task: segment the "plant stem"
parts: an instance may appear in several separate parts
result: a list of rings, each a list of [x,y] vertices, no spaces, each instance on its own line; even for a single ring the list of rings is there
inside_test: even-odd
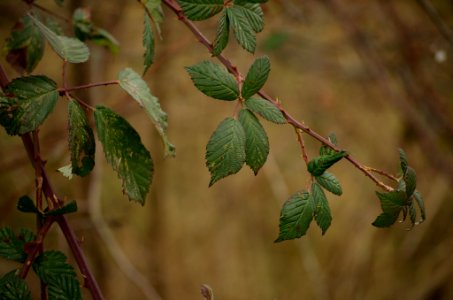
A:
[[[327,139],[299,121],[290,115],[281,105],[277,100],[269,96],[263,91],[259,91],[258,94],[263,98],[271,102],[281,111],[288,122],[290,124],[295,128],[303,131],[323,144],[337,151],[341,150]],[[182,10],[178,4],[173,0],[163,0],[163,3],[173,11],[177,15],[179,20],[184,23],[193,34],[197,37],[198,41],[206,47],[210,53],[212,53],[213,47],[212,43],[208,40],[192,21],[191,21],[184,15]],[[344,157],[353,165],[373,181],[378,186],[387,191],[393,190],[393,188],[385,184],[381,181],[350,155]],[[243,77],[230,60],[221,54],[215,57],[237,78]]]
[[[61,96],[65,94],[66,93],[77,90],[85,89],[90,88],[101,86],[113,85],[114,84],[119,84],[119,80],[113,80],[109,81],[92,83],[87,84],[78,86],[71,87],[67,87],[59,88],[58,91]]]

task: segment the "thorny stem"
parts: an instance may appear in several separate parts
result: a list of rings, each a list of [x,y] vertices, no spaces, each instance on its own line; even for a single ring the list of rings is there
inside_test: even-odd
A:
[[[290,115],[281,105],[277,100],[268,95],[263,91],[259,91],[258,94],[263,98],[275,105],[283,114],[289,124],[295,128],[301,130],[325,145],[337,151],[342,150],[330,142],[330,141]],[[179,20],[184,23],[193,34],[197,37],[198,41],[206,47],[211,54],[213,50],[213,45],[196,26],[195,24],[186,17],[178,4],[173,0],[163,0],[164,3],[177,15]],[[381,181],[371,172],[350,155],[344,157],[353,165],[373,181],[378,186],[387,191],[391,191],[394,189]],[[230,60],[221,54],[215,57],[228,69],[228,71],[238,78],[243,77]]]
[[[302,132],[300,129],[294,128],[296,133],[299,144],[301,149],[302,155],[306,165],[308,165],[308,156],[305,147],[304,138],[303,140]]]
[[[85,280],[85,285],[91,292],[93,300],[103,300],[104,298],[96,280],[90,270],[86,259],[75,234],[64,215],[54,217],[58,223],[68,243],[80,270]],[[36,172],[40,173],[42,177],[42,191],[47,199],[50,209],[58,207],[61,207],[64,201],[57,197],[53,190],[52,186],[45,169],[44,163],[36,151],[39,147],[39,141],[36,134],[34,139],[31,133],[25,133],[21,138],[29,158]],[[3,90],[9,83],[9,80],[2,65],[0,63],[0,86]],[[42,234],[42,240],[49,229],[45,227],[48,226],[52,224],[45,225],[51,220],[48,218],[39,232]],[[31,264],[39,249],[39,246],[33,256],[29,255],[30,261],[29,263],[24,265],[24,268],[30,268]],[[23,269],[22,272],[26,275],[29,270]],[[36,242],[40,242],[38,234]]]

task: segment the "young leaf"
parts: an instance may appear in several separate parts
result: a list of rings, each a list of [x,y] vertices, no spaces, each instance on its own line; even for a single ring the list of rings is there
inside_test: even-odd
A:
[[[281,111],[271,103],[266,100],[258,98],[248,98],[245,102],[246,107],[255,113],[261,115],[265,119],[271,122],[278,124],[283,124],[287,123],[287,122]]]
[[[49,284],[56,278],[63,276],[71,276],[76,278],[76,274],[73,267],[66,262],[66,256],[62,252],[54,250],[46,251],[39,255],[34,261],[32,267],[35,272],[45,284]]]
[[[262,88],[266,81],[268,77],[270,70],[270,62],[268,56],[264,56],[255,60],[249,70],[243,83],[241,94],[244,99],[248,99],[256,93]]]
[[[264,15],[262,10],[259,4],[247,3],[244,1],[235,1],[235,6],[241,10],[248,20],[253,30],[257,33],[262,31],[264,27]]]
[[[147,14],[145,14],[144,19],[143,46],[144,44],[145,49],[144,60],[144,69],[143,74],[145,74],[149,67],[153,64],[154,58],[154,47],[155,49],[154,37],[151,25],[151,20]]]
[[[230,23],[233,29],[237,42],[246,50],[251,53],[254,53],[256,46],[256,40],[255,33],[247,17],[244,13],[243,9],[238,6],[227,7],[226,9]]]
[[[206,164],[211,174],[210,187],[219,180],[225,177],[238,172],[242,167],[246,159],[245,146],[245,132],[240,122],[232,118],[225,118],[218,126],[210,138],[206,148]]]
[[[55,299],[62,300],[81,300],[83,299],[81,295],[80,284],[75,276],[62,275],[54,278],[48,285],[49,300]]]
[[[140,137],[133,127],[124,119],[106,107],[98,106],[94,113],[95,120],[98,137],[102,144],[105,156],[107,161],[117,173],[123,182],[123,189],[130,199],[139,202],[143,206],[152,181],[153,169],[153,162],[149,152],[142,143]]]
[[[0,124],[4,126],[8,134],[13,135],[17,134],[21,135],[34,130],[38,128],[47,117],[53,109],[58,99],[58,93],[56,83],[44,76],[29,76],[27,77],[20,77],[12,81],[7,87],[5,91],[8,97],[0,97]]]
[[[239,120],[244,130],[246,138],[245,150],[246,156],[246,164],[253,170],[255,175],[258,173],[259,169],[263,166],[266,161],[267,157],[269,153],[269,143],[267,135],[264,129],[257,118],[252,112],[247,109],[242,109],[239,113]]]
[[[407,197],[410,197],[414,192],[416,188],[416,174],[414,169],[409,166],[407,166],[406,169],[406,171],[403,178],[405,183],[406,189],[405,188]]]
[[[20,73],[26,72],[31,73],[42,58],[44,53],[45,43],[44,39],[39,30],[33,23],[29,16],[25,15],[19,20],[11,31],[11,35],[6,41],[5,50],[7,53],[6,59],[10,65]]]
[[[41,32],[48,41],[54,51],[64,60],[71,63],[81,63],[87,61],[89,57],[89,49],[84,43],[77,39],[64,36],[60,36],[56,34],[37,19],[29,15],[29,16],[36,26],[39,28]]]
[[[27,196],[22,196],[18,201],[17,205],[17,209],[22,212],[29,213],[35,213],[39,214],[40,213],[35,204],[33,200]]]
[[[319,156],[313,159],[308,163],[307,168],[310,173],[314,176],[319,176],[321,175],[329,168],[344,157],[348,155],[348,153],[344,151],[340,151],[330,155]]]
[[[312,220],[315,208],[314,201],[311,195],[306,191],[300,191],[289,198],[284,204],[281,211],[279,230],[279,236],[274,242],[278,242],[299,238],[306,234]]]
[[[165,155],[175,156],[175,147],[170,142],[167,136],[166,132],[168,124],[168,118],[166,113],[161,108],[158,98],[153,95],[145,81],[136,72],[129,68],[121,70],[118,76],[120,86],[145,109],[162,139],[165,149]]]
[[[373,226],[381,228],[388,227],[389,227],[395,223],[397,221],[399,214],[395,214],[381,213],[372,224]]]
[[[0,299],[5,300],[32,300],[31,293],[25,281],[18,276],[20,270],[14,270],[7,273],[0,278]]]
[[[93,131],[89,125],[84,111],[75,100],[71,99],[68,106],[69,112],[69,146],[71,154],[71,165],[72,173],[81,176],[87,175],[93,168],[95,163],[94,159],[95,153],[95,143]]]
[[[237,83],[233,75],[229,73],[222,67],[210,61],[205,60],[195,65],[185,68],[189,74],[195,86],[206,95],[216,99],[230,101],[238,99],[239,93]]]
[[[323,144],[320,148],[319,155],[323,156],[324,155],[331,155],[336,153],[337,152],[333,149]],[[336,133],[330,133],[328,137],[328,140],[333,144],[336,146],[338,146],[337,138],[335,134]]]
[[[407,197],[405,192],[404,191],[400,191],[394,190],[396,191],[392,191],[384,193],[376,192],[376,194],[380,200],[383,212],[391,215],[396,214],[398,215],[403,207],[407,204]]]
[[[77,211],[78,210],[77,203],[73,200],[64,204],[64,206],[49,211],[44,214],[46,216],[52,216],[61,215],[69,213],[73,213]]]
[[[217,28],[216,37],[214,41],[213,46],[212,54],[215,56],[220,55],[223,50],[224,50],[228,43],[229,39],[230,24],[227,13],[228,12],[224,11],[219,21]]]
[[[314,202],[315,208],[314,217],[318,225],[321,228],[323,236],[327,230],[331,226],[332,218],[330,208],[326,197],[321,187],[317,182],[313,182],[311,189],[312,189],[312,195]]]
[[[315,177],[317,182],[324,188],[330,192],[334,194],[339,196],[342,195],[342,189],[340,183],[334,175],[326,171],[325,171],[320,175]]]
[[[183,10],[185,16],[191,20],[195,21],[199,21],[207,19],[215,15],[220,12],[224,8],[224,4],[223,0],[177,0]]]

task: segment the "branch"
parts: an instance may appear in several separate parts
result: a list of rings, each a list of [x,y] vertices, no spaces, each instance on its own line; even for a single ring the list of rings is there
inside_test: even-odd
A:
[[[78,86],[71,87],[67,87],[59,88],[58,91],[60,96],[62,96],[67,93],[73,91],[91,88],[100,86],[104,86],[116,84],[119,84],[119,80],[112,80],[110,81],[101,82],[91,83],[87,84]]]
[[[274,104],[278,108],[279,108],[285,117],[289,124],[295,128],[303,131],[323,144],[337,151],[341,150],[327,139],[299,121],[290,115],[281,105],[278,101],[267,94],[263,91],[259,91],[258,94],[263,98]],[[195,24],[186,17],[178,4],[173,0],[163,0],[163,3],[173,11],[177,15],[179,20],[184,23],[193,34],[197,37],[198,41],[206,47],[210,53],[212,53],[213,47],[212,43],[208,40],[196,26]],[[393,190],[393,188],[383,183],[356,160],[350,155],[344,157],[358,169],[373,181],[378,186],[387,191]],[[227,58],[221,54],[215,57],[236,77],[243,77],[237,69],[228,58]]]
[[[444,22],[439,13],[430,1],[424,0],[417,0],[417,1],[422,8],[429,17],[436,27],[442,36],[452,45],[453,45],[453,32],[449,26]]]

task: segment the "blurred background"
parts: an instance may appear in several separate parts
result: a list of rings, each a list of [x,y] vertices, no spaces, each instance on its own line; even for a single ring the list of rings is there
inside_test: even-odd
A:
[[[451,186],[453,182],[453,84],[453,3],[447,0],[389,1],[327,1],[273,0],[265,4],[265,30],[259,34],[256,55],[269,55],[273,66],[264,90],[278,99],[292,115],[324,136],[335,131],[341,148],[347,149],[361,163],[397,174],[399,167],[398,147],[405,149],[410,163],[417,171],[418,189],[424,196],[427,214],[427,221],[408,232],[409,223],[398,224],[388,229],[378,229],[370,225],[380,212],[375,185],[347,161],[342,161],[331,169],[342,183],[344,194],[340,197],[328,195],[333,217],[333,224],[324,237],[314,222],[305,237],[297,240],[274,244],[278,231],[280,209],[286,199],[297,191],[306,188],[309,179],[292,127],[262,122],[269,135],[271,150],[267,163],[256,177],[246,168],[208,188],[209,174],[204,161],[206,143],[219,122],[234,112],[234,104],[210,99],[195,89],[183,68],[210,57],[207,51],[169,9],[164,8],[165,21],[162,25],[162,39],[156,39],[156,58],[145,79],[169,116],[169,137],[177,149],[177,158],[164,158],[161,142],[145,112],[117,86],[101,87],[76,93],[88,103],[107,105],[127,118],[137,130],[154,158],[155,172],[150,194],[144,207],[130,202],[122,194],[120,181],[103,157],[101,144],[97,145],[96,166],[91,176],[69,180],[54,170],[69,163],[67,144],[67,103],[63,97],[40,131],[42,150],[54,188],[61,197],[78,200],[79,212],[68,216],[107,299],[202,299],[199,286],[206,283],[212,288],[217,299],[239,300],[246,299],[453,299],[453,239]],[[122,68],[131,67],[140,73],[143,68],[142,26],[143,10],[138,1],[65,1],[63,8],[45,0],[36,2],[67,19],[76,7],[90,7],[93,22],[112,33],[120,43],[120,51],[115,56],[103,48],[90,43],[91,58],[88,63],[70,67],[68,74],[71,85],[115,79]],[[0,132],[0,226],[35,227],[34,217],[17,212],[15,206],[20,195],[34,195],[34,173],[19,138],[8,136],[2,128]],[[0,5],[0,38],[3,44],[17,19],[27,11],[26,5],[14,0],[1,0]],[[47,45],[45,57],[33,74],[45,74],[61,84],[61,65],[59,59]],[[231,40],[225,53],[244,74],[255,58]],[[46,249],[62,249],[73,260],[61,232],[55,226],[46,241]],[[212,40],[215,35],[217,18],[196,24]],[[311,157],[317,154],[320,144],[306,135],[306,146]],[[0,275],[18,266],[0,259]],[[3,54],[0,60],[11,78],[19,76],[6,62]],[[73,35],[69,24],[61,22],[66,34]],[[30,284],[35,292],[40,285],[30,276]]]

